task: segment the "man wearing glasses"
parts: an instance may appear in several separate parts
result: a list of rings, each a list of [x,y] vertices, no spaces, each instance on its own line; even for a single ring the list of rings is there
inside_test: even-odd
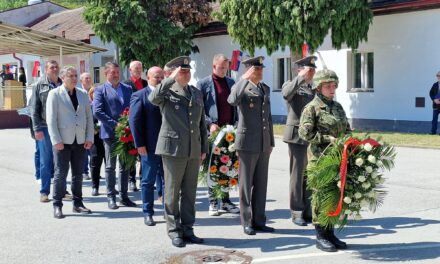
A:
[[[440,71],[436,74],[437,80],[438,81],[434,83],[429,93],[431,100],[432,98],[433,104],[433,116],[432,121],[431,134],[436,134],[437,130],[438,118],[440,111],[440,96],[439,91],[440,75]]]

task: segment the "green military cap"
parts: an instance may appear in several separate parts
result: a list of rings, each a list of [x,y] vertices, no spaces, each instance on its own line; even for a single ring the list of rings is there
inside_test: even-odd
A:
[[[174,69],[180,67],[183,69],[191,69],[190,62],[191,62],[191,58],[188,56],[181,56],[173,59],[164,65],[167,67],[171,69]]]
[[[315,62],[318,58],[315,56],[308,56],[299,60],[295,61],[296,62],[294,63],[300,67],[309,67],[316,68],[316,66]]]
[[[242,61],[243,64],[249,67],[252,66],[260,67],[264,67],[263,63],[264,57],[265,56],[256,56],[258,57],[254,57],[248,58]]]
[[[321,85],[323,83],[331,82],[335,82],[338,86],[339,81],[338,77],[334,71],[328,69],[324,69],[315,73],[314,77],[313,78],[313,89],[315,89]]]

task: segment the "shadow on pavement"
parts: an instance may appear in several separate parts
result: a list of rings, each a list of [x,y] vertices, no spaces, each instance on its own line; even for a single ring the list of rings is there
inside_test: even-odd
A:
[[[393,243],[389,244],[363,245],[350,245],[350,250],[360,251],[355,253],[357,257],[366,260],[379,261],[377,262],[400,261],[402,262],[419,260],[436,259],[440,257],[440,242],[417,242],[415,243]]]

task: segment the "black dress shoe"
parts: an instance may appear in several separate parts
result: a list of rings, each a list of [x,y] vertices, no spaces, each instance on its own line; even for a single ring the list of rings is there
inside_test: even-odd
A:
[[[172,245],[176,247],[185,247],[186,245],[183,239],[179,237],[175,237],[177,238],[172,238]]]
[[[139,189],[137,187],[135,182],[129,182],[129,190],[135,192],[139,191]]]
[[[331,242],[326,239],[317,237],[316,243],[316,247],[321,250],[327,252],[336,252],[337,250],[335,246]]]
[[[265,225],[263,226],[255,226],[254,229],[258,231],[265,232],[269,232],[271,233],[275,231],[275,229],[271,227]]]
[[[195,244],[200,244],[204,243],[204,239],[202,238],[200,238],[194,235],[189,235],[191,236],[184,236],[183,239],[184,241],[189,242]]]
[[[64,216],[62,212],[62,208],[59,206],[54,206],[54,218],[59,219],[65,218],[64,217]]]
[[[135,207],[137,206],[136,203],[132,202],[129,198],[123,198],[120,200],[120,204],[125,206],[128,207]]]
[[[293,219],[292,217],[292,222],[297,225],[300,226],[307,226],[307,224],[305,220],[301,217],[294,217]]]
[[[334,231],[333,229],[328,229],[330,230],[326,230],[325,238],[330,242],[337,248],[335,249],[347,249],[348,247],[346,243],[340,240],[335,236]]]
[[[156,224],[156,223],[153,218],[152,216],[146,216],[145,215],[144,220],[145,225],[150,226],[155,226]]]
[[[254,235],[256,234],[255,230],[251,227],[250,226],[246,226],[245,228],[244,226],[244,233],[248,235]]]
[[[98,188],[92,188],[92,192],[91,195],[94,196],[99,196]]]
[[[73,210],[74,213],[89,214],[93,213],[92,212],[91,210],[87,208],[83,205],[74,206],[76,205],[74,205],[72,210]]]
[[[114,210],[119,208],[116,203],[116,199],[113,195],[112,197],[108,197],[108,208]]]

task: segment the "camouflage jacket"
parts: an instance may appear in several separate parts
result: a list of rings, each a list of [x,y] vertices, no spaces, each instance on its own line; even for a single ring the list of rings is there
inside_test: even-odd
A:
[[[318,93],[315,97],[304,109],[300,119],[299,132],[299,136],[310,143],[308,153],[309,160],[316,160],[323,152],[330,142],[330,136],[337,138],[351,131],[345,112],[340,104],[336,101],[330,100],[319,94]]]

